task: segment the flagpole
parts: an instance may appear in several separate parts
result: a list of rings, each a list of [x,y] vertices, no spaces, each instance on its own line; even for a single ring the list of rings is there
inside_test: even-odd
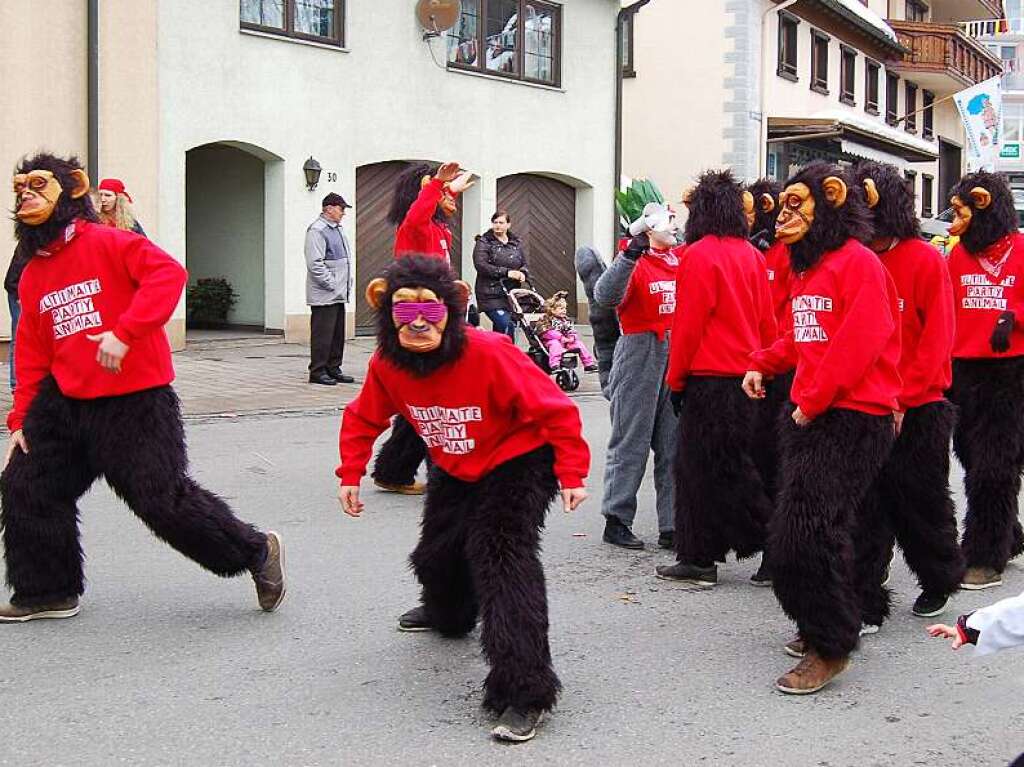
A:
[[[895,124],[898,125],[906,120],[910,116],[932,108],[936,105],[953,99],[960,93],[958,92],[933,101],[931,104],[912,111],[907,113],[895,121]]]

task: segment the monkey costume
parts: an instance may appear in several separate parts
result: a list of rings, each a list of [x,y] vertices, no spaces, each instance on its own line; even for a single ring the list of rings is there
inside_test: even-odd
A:
[[[100,475],[158,537],[218,576],[253,573],[261,608],[274,611],[285,596],[282,543],[278,533],[263,533],[236,518],[224,501],[198,485],[188,474],[185,441],[178,400],[170,385],[174,375],[169,345],[163,329],[178,302],[188,276],[180,264],[141,235],[98,224],[88,194],[88,180],[78,161],[41,154],[21,163],[14,180],[18,240],[34,254],[21,277],[19,293],[23,311],[17,337],[17,390],[7,423],[11,433],[10,459],[0,479],[7,580],[13,590],[11,605],[0,608],[0,623],[77,615],[84,587],[83,556],[79,541],[77,500]]]

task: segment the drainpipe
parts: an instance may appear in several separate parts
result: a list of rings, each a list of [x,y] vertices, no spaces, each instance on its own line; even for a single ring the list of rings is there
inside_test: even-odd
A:
[[[98,182],[99,113],[98,104],[98,72],[99,68],[98,15],[98,0],[88,0],[87,5],[87,164],[87,170],[90,180],[94,184]]]
[[[759,177],[765,177],[767,170],[767,153],[768,119],[766,112],[767,107],[766,100],[767,83],[769,77],[767,32],[768,28],[768,18],[771,13],[781,11],[795,4],[799,0],[786,0],[780,4],[772,5],[762,13],[761,42],[762,42],[761,53],[760,112],[759,148]]]
[[[614,189],[618,191],[622,175],[623,83],[622,71],[623,65],[622,46],[621,42],[624,23],[626,18],[634,14],[651,1],[649,0],[639,0],[620,9],[617,16],[615,31],[616,66],[615,75],[615,127],[614,166]],[[614,218],[613,238],[618,236],[618,214]]]

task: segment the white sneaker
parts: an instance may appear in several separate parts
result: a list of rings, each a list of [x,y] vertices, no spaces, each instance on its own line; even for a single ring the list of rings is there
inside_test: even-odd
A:
[[[863,636],[875,634],[880,631],[880,625],[868,624],[864,623],[861,627],[859,632],[859,636]]]

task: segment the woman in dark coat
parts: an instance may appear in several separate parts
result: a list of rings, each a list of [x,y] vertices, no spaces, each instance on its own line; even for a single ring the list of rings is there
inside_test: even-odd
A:
[[[473,258],[477,274],[475,286],[475,293],[479,307],[491,320],[494,331],[504,333],[514,339],[514,325],[510,316],[508,300],[502,288],[502,280],[522,282],[526,279],[527,271],[526,259],[520,239],[509,230],[511,222],[507,211],[500,210],[491,215],[492,228],[477,238]]]

